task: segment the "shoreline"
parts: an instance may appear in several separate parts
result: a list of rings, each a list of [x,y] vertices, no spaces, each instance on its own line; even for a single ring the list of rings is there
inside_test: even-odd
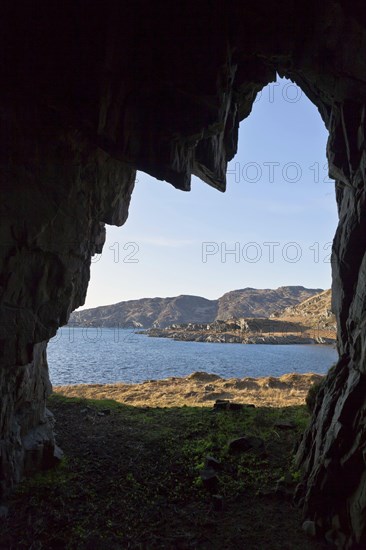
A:
[[[179,407],[183,406],[212,407],[216,400],[228,400],[244,404],[252,404],[256,406],[280,407],[305,404],[305,399],[310,387],[322,381],[325,375],[310,373],[303,374],[291,373],[276,377],[271,376],[255,378],[250,377],[240,378],[222,378],[218,375],[202,372],[195,372],[185,377],[174,377],[158,380],[149,380],[139,383],[85,384],[54,386],[53,392],[68,397],[73,397],[89,399],[109,399],[127,405],[149,407]]]
[[[162,338],[177,341],[207,343],[240,344],[249,345],[257,344],[266,345],[319,345],[336,346],[337,342],[335,331],[325,330],[305,330],[299,333],[295,332],[286,332],[288,333],[270,331],[257,333],[253,332],[243,335],[231,332],[223,332],[219,333],[210,331],[182,330],[171,329],[169,327],[161,329],[153,328],[129,327],[98,325],[83,325],[67,324],[61,328],[89,330],[87,329],[106,330],[124,330],[132,332],[133,334],[145,336],[152,338]]]
[[[272,331],[257,333],[240,334],[233,332],[222,332],[187,330],[167,328],[163,329],[152,328],[136,333],[145,335],[152,338],[165,338],[177,341],[215,343],[233,344],[232,343],[248,345],[258,344],[265,345],[336,345],[336,337],[329,331],[310,331],[308,330],[300,333],[290,332],[284,333]]]

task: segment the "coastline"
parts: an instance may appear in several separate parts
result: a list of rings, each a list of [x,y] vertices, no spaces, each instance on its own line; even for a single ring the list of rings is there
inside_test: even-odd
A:
[[[247,336],[238,335],[233,333],[222,333],[217,334],[210,332],[189,331],[166,329],[154,329],[137,332],[155,338],[169,338],[178,341],[214,343],[258,344],[281,345],[313,345],[317,344],[326,345],[336,345],[336,338],[328,332],[322,331],[320,335],[299,334],[251,334]]]
[[[121,383],[107,384],[87,384],[60,386],[54,386],[53,392],[64,396],[91,399],[109,399],[124,404],[147,407],[179,407],[183,406],[212,407],[216,400],[224,399],[238,403],[269,407],[280,407],[304,404],[309,388],[314,384],[321,382],[325,376],[312,373],[303,374],[289,373],[277,378],[271,376],[256,378],[222,378],[217,375],[201,372],[195,372],[185,377],[174,377],[158,380],[149,380],[134,384]]]
[[[305,344],[322,344],[329,345],[336,344],[337,335],[335,322],[328,310],[320,314],[318,304],[316,312],[308,312],[309,304],[305,307],[306,301],[296,308],[306,308],[302,313],[295,308],[288,308],[280,315],[273,315],[269,317],[252,317],[234,318],[226,320],[219,320],[209,323],[192,322],[188,323],[174,323],[164,327],[157,325],[141,332],[151,337],[170,338],[174,340],[219,343],[260,344],[282,345]]]

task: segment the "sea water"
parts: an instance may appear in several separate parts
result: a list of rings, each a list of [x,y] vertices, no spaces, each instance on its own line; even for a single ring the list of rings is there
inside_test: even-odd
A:
[[[182,377],[197,371],[213,373],[225,378],[280,376],[287,373],[314,373],[325,374],[337,359],[337,353],[333,346],[319,345],[285,345],[210,343],[176,341],[166,338],[155,338],[126,329],[62,327],[48,345],[48,360],[51,380],[54,385],[89,383],[107,383],[122,382],[133,383],[170,377]]]

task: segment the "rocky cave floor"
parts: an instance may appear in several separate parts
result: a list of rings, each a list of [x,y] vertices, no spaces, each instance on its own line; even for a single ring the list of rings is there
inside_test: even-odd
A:
[[[293,464],[294,447],[309,418],[305,405],[279,408],[244,407],[239,410],[214,410],[202,407],[156,408],[123,405],[111,400],[88,400],[53,394],[49,404],[57,419],[57,439],[66,456],[56,469],[37,475],[21,484],[9,503],[9,515],[0,528],[0,549],[109,549],[236,549],[321,549],[322,545],[306,536],[301,529],[300,513],[292,503],[293,492],[300,477]],[[256,436],[251,438],[229,445],[230,441],[245,435]]]

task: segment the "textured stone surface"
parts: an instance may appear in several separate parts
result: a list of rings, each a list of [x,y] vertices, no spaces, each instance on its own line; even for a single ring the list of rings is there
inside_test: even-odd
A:
[[[51,112],[25,113],[21,105],[4,100],[1,124],[0,184],[2,200],[0,206],[1,238],[0,377],[1,400],[0,415],[0,495],[5,494],[25,473],[51,465],[55,452],[52,420],[45,408],[45,401],[51,389],[46,358],[46,341],[55,334],[58,327],[67,322],[70,312],[84,302],[89,276],[90,257],[101,250],[105,236],[104,222],[122,224],[126,218],[135,172],[124,164],[83,141],[77,139],[78,135],[65,129]]]
[[[300,502],[304,504],[304,515],[315,522],[317,531],[341,548],[366,545],[366,422],[366,334],[365,330],[366,314],[366,235],[365,172],[366,167],[365,146],[365,106],[347,103],[332,112],[328,153],[331,172],[339,178],[336,187],[340,221],[333,244],[332,268],[333,272],[333,308],[338,322],[338,346],[341,358],[336,367],[331,370],[319,394],[311,425],[304,437],[298,452],[298,461],[306,471],[306,483]],[[343,156],[337,148],[337,143],[343,144]]]
[[[45,398],[49,389],[44,344],[66,320],[72,310],[83,303],[89,277],[90,257],[104,245],[104,223],[122,224],[126,217],[136,167],[171,183],[177,188],[189,190],[191,173],[223,191],[226,165],[236,152],[239,121],[249,115],[256,92],[275,78],[275,72],[293,79],[315,103],[329,131],[328,154],[331,175],[335,178],[340,220],[333,248],[333,306],[339,329],[340,362],[324,384],[311,425],[297,454],[305,472],[303,502],[306,522],[314,522],[314,529],[342,547],[365,544],[365,481],[366,249],[365,167],[366,27],[364,3],[341,0],[265,2],[186,2],[175,5],[141,0],[125,3],[111,1],[60,3],[52,0],[46,3],[3,3],[0,25],[0,56],[2,85],[0,90],[1,152],[0,258],[1,432],[1,490],[3,496],[26,470],[54,453],[51,423],[45,412]],[[37,439],[38,451],[27,449]]]

